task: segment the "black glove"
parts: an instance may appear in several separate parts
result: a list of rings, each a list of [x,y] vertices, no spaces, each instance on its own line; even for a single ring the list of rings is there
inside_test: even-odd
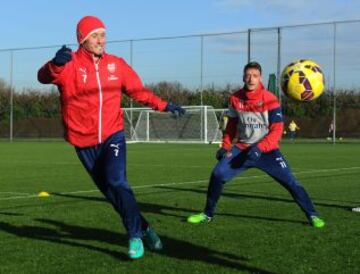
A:
[[[258,160],[261,156],[262,152],[257,146],[253,146],[248,150],[247,155],[247,159],[254,162]]]
[[[64,45],[63,44],[62,48],[57,51],[55,56],[52,61],[57,66],[62,66],[64,65],[72,59],[71,50],[72,49],[68,48]]]
[[[218,161],[220,161],[224,156],[227,152],[228,151],[224,148],[220,148],[216,153],[216,156],[215,156]]]
[[[165,111],[173,113],[175,115],[180,117],[184,115],[186,111],[181,107],[170,102],[167,106],[166,105]]]

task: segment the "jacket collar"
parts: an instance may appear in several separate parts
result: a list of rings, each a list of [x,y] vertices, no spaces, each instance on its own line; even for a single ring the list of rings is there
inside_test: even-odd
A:
[[[79,47],[77,51],[76,50],[76,54],[81,60],[85,60],[92,63],[93,65],[94,61],[93,58],[93,54],[86,50],[84,47],[80,46]],[[102,56],[101,56],[99,61],[102,61],[100,60],[104,59],[105,51]]]
[[[257,89],[253,91],[250,91],[246,89],[246,87],[243,88],[242,91],[244,98],[247,99],[251,100],[258,99],[260,97],[264,90],[265,89],[262,83],[260,83]]]

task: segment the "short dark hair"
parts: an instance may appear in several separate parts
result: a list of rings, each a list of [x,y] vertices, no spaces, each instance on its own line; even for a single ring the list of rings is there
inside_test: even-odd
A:
[[[262,70],[261,66],[258,62],[252,61],[254,62],[250,62],[244,66],[244,68],[243,72],[245,76],[247,70],[250,69],[256,69],[260,71],[260,75],[262,74]]]

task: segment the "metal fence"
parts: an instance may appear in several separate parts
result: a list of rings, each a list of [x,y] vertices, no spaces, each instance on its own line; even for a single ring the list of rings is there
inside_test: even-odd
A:
[[[346,21],[252,29],[237,32],[204,34],[114,41],[107,41],[107,52],[123,57],[138,73],[146,85],[162,81],[177,82],[186,88],[202,94],[203,90],[210,87],[220,89],[237,87],[242,84],[242,68],[249,60],[255,60],[262,64],[265,84],[270,74],[275,74],[279,78],[282,68],[291,61],[298,59],[312,59],[321,65],[325,74],[328,92],[336,95],[337,90],[344,90],[359,91],[360,83],[358,75],[360,71],[360,20]],[[44,116],[40,114],[34,117],[18,118],[27,111],[18,107],[13,95],[34,90],[46,93],[54,87],[41,85],[37,81],[37,71],[46,61],[52,58],[60,45],[40,47],[5,49],[0,50],[0,88],[8,87],[9,91],[0,97],[0,138],[10,139],[19,138],[54,138],[61,137],[61,125],[59,117]],[[341,110],[341,106],[336,106],[336,96],[333,96],[334,110],[332,116],[325,121],[338,118],[335,109]],[[360,117],[355,123],[359,127],[354,129],[356,137],[360,137]],[[77,44],[67,45],[76,50]],[[201,104],[207,104],[201,96]],[[325,131],[329,125],[324,125]],[[27,102],[32,104],[40,102]]]

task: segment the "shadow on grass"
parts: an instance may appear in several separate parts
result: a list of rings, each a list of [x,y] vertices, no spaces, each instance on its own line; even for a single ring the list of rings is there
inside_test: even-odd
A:
[[[77,241],[80,240],[96,240],[108,242],[115,244],[127,241],[127,237],[124,235],[101,229],[85,228],[78,226],[68,225],[64,223],[46,219],[34,219],[42,223],[50,224],[57,227],[53,228],[41,226],[32,226],[28,225],[20,226],[16,226],[9,223],[0,222],[0,230],[23,238],[27,238],[72,246],[75,247],[85,248],[94,251],[101,252],[114,257],[117,259],[125,260],[129,259],[123,253]]]
[[[167,237],[162,237],[162,239],[166,244],[165,249],[161,254],[174,258],[189,261],[200,261],[205,262],[209,265],[209,269],[211,269],[211,264],[235,269],[239,271],[246,271],[252,273],[274,273],[255,267],[249,266],[249,263],[241,263],[238,261],[248,261],[248,259],[230,254],[209,249],[209,248],[198,246],[191,243]]]
[[[34,219],[43,225],[35,226],[26,225],[22,226],[17,226],[4,222],[0,222],[0,230],[19,237],[37,240],[46,241],[53,243],[88,249],[94,251],[103,253],[124,261],[129,261],[126,255],[120,252],[108,249],[103,247],[95,246],[85,243],[85,241],[96,241],[117,246],[127,243],[127,236],[122,234],[103,229],[91,228],[68,224],[54,220],[48,219]],[[164,250],[159,253],[163,256],[190,261],[200,261],[206,263],[234,269],[246,271],[253,273],[273,273],[268,271],[246,265],[237,261],[247,261],[246,258],[227,253],[217,251],[180,240],[168,237],[161,237],[165,245]]]
[[[42,224],[38,226],[29,226],[31,225],[18,226],[3,222],[0,222],[0,230],[1,230],[19,237],[51,242],[53,243],[67,245],[79,248],[83,248],[106,254],[121,260],[128,261],[126,254],[103,247],[95,246],[85,242],[88,241],[96,241],[117,246],[123,245],[127,245],[128,239],[126,235],[114,232],[104,229],[91,228],[68,224],[55,220],[42,218],[34,220]],[[165,249],[159,253],[161,256],[179,259],[189,261],[197,261],[228,268],[254,273],[273,273],[249,265],[247,258],[197,245],[187,241],[181,240],[166,236],[161,236]],[[149,212],[157,214],[169,215],[162,210],[183,211],[190,211],[186,209],[145,203],[139,203],[140,207],[144,209],[143,212]],[[52,193],[52,195],[66,198],[87,200],[99,202],[106,202],[105,198],[99,197],[74,195],[70,194]]]
[[[160,236],[165,245],[165,250],[160,254],[179,259],[194,261],[202,261],[213,264],[237,269],[238,270],[244,270],[257,273],[271,273],[260,269],[259,269],[242,265],[237,262],[233,262],[220,257],[225,257],[231,260],[239,260],[246,261],[246,258],[233,255],[228,253],[224,253],[199,246],[193,244],[185,241],[182,241],[164,236]],[[151,213],[161,215],[179,217],[184,220],[186,219],[181,215],[165,213],[164,211],[179,211],[192,213],[193,211],[184,208],[165,206],[161,205],[138,202],[142,213]],[[88,196],[60,193],[51,193],[55,196],[76,199],[80,199],[98,202],[104,202],[108,203],[106,199],[101,197]]]
[[[246,258],[223,252],[216,251],[205,247],[198,246],[188,242],[164,236],[163,235],[162,240],[165,244],[165,249],[161,252],[161,255],[179,259],[195,261],[202,261],[211,264],[213,264],[224,267],[234,268],[238,270],[245,270],[260,273],[271,273],[257,268],[246,266],[236,262],[223,259],[222,257],[232,260],[248,261]],[[47,219],[35,219],[38,221],[55,227],[63,234],[67,235],[68,238],[75,240],[94,240],[106,243],[119,245],[123,242],[127,242],[127,239],[125,235],[102,229],[87,228],[71,225],[56,221]],[[117,242],[113,241],[117,238]]]
[[[11,216],[23,216],[23,214],[10,212],[6,212],[0,211],[0,215]]]

